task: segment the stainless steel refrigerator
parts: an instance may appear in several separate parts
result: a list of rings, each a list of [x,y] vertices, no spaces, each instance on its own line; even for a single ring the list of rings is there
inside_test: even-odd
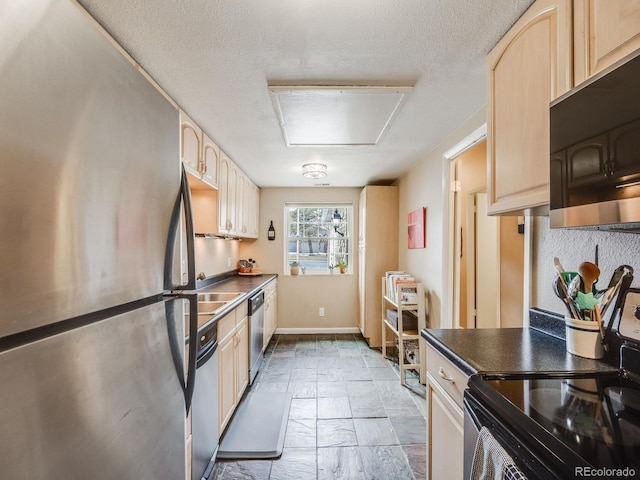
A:
[[[167,294],[178,287],[180,266],[174,255],[184,203],[179,157],[179,119],[177,110],[131,65],[70,0],[30,0],[6,4],[0,20],[0,478],[13,480],[128,479],[185,479],[185,415],[193,388],[195,348],[188,371],[185,367],[183,300]]]

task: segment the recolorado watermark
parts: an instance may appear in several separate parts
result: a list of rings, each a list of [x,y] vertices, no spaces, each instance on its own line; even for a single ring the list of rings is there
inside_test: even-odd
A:
[[[575,466],[574,473],[577,478],[588,478],[592,477],[599,478],[636,478],[636,471],[634,468],[630,467],[621,468],[605,467],[596,468],[588,466]]]

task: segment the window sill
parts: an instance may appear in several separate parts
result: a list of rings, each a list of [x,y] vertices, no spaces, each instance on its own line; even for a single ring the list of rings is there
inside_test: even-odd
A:
[[[328,273],[317,273],[319,272],[307,273],[303,274],[301,273],[297,275],[292,275],[288,272],[283,274],[285,275],[283,276],[300,277],[332,277],[349,276],[353,276],[353,272],[347,272],[343,274],[337,273],[332,274]]]

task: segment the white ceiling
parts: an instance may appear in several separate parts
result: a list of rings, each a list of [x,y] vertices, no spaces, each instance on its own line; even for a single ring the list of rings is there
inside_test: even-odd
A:
[[[533,0],[102,0],[79,0],[83,5],[167,92],[259,186],[311,186],[320,182],[334,186],[356,186],[394,181],[437,146],[452,131],[486,104],[485,56]],[[414,86],[377,145],[341,147],[287,147],[268,87],[275,85],[333,85]],[[303,163],[320,162],[328,164],[328,176],[320,181],[305,178],[300,174]]]

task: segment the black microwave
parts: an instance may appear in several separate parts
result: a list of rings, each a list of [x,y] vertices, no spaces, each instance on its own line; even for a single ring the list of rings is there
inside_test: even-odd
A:
[[[573,89],[550,104],[550,207],[549,212],[551,228],[588,228],[640,232],[640,49],[610,68]]]

